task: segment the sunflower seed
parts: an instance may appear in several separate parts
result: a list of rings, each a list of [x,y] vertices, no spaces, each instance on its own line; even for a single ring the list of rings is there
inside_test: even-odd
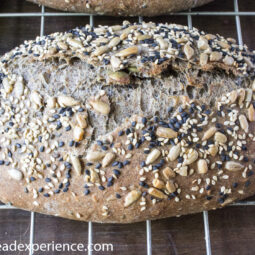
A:
[[[225,168],[226,170],[233,171],[238,171],[244,168],[245,167],[241,164],[237,162],[233,161],[228,161],[227,163],[226,161]]]
[[[212,156],[216,156],[218,152],[218,146],[214,145],[210,147],[209,148],[208,150],[211,155]]]
[[[217,130],[217,128],[213,126],[214,127],[210,127],[204,134],[202,140],[203,141],[207,140],[213,136]]]
[[[227,142],[227,138],[226,135],[225,135],[220,132],[216,132],[214,136],[214,140],[219,143],[224,144]]]
[[[191,150],[193,151],[189,153],[188,152],[187,157],[184,161],[183,165],[186,166],[184,165],[189,165],[196,161],[198,158],[198,152],[195,150]]]
[[[202,37],[201,36],[197,43],[199,49],[205,51],[203,50],[207,50],[209,47],[208,40]]]
[[[152,163],[158,159],[158,158],[161,154],[161,152],[157,149],[153,149],[148,155],[146,159],[146,164],[148,165]]]
[[[158,127],[156,131],[156,135],[160,137],[167,138],[176,138],[178,134],[173,129],[169,128],[162,127]]]
[[[116,54],[116,56],[121,57],[126,57],[131,55],[135,55],[138,54],[139,50],[137,46],[132,46],[128,48],[127,48],[123,50],[122,50]]]
[[[83,46],[81,42],[75,39],[68,38],[67,41],[68,44],[74,48],[78,49],[79,48],[83,48]]]
[[[164,168],[162,172],[164,177],[168,180],[168,179],[173,178],[176,176],[175,172],[169,167],[165,167],[167,168]]]
[[[82,175],[81,174],[82,169],[80,160],[77,156],[73,155],[70,155],[70,158],[75,171],[78,175]]]
[[[79,114],[76,114],[76,119],[80,128],[86,128],[87,127],[87,123],[85,115],[81,114],[77,113]]]
[[[204,174],[208,172],[208,168],[207,161],[204,159],[199,159],[197,163],[197,169],[199,174]]]
[[[245,99],[245,89],[242,88],[238,90],[238,98],[239,96],[238,103],[240,105],[242,105]]]
[[[127,194],[125,198],[124,207],[128,207],[129,206],[138,200],[141,196],[141,191],[137,190],[133,190],[131,191]]]
[[[100,47],[99,47],[94,51],[93,55],[96,56],[100,56],[108,51],[109,51],[109,47],[107,46],[102,46]]]
[[[100,179],[99,176],[97,172],[91,169],[90,170],[90,178],[89,178],[92,183],[100,183]]]
[[[10,82],[6,76],[2,81],[2,84],[4,89],[6,93],[8,93],[12,92],[13,88],[13,82]]]
[[[68,49],[68,45],[65,43],[60,41],[60,42],[57,43],[57,46],[62,50],[67,50]]]
[[[165,184],[162,180],[156,179],[154,179],[152,183],[155,188],[162,189],[164,188]]]
[[[149,35],[144,34],[137,36],[137,39],[139,42],[147,39],[150,39],[152,37]]]
[[[225,65],[232,66],[234,63],[234,59],[230,56],[226,56],[223,60],[223,62]]]
[[[181,145],[180,143],[176,145],[171,148],[169,152],[168,157],[170,160],[170,161],[174,161],[175,160],[179,157],[181,150]]]
[[[79,104],[79,101],[78,101],[73,98],[69,96],[59,96],[57,99],[60,106],[62,107],[71,106],[75,106]]]
[[[222,53],[220,52],[215,51],[211,53],[210,56],[210,61],[214,62],[215,61],[220,61],[222,58]]]
[[[232,104],[236,102],[238,95],[237,91],[235,90],[231,92],[230,92],[229,96],[230,104]]]
[[[200,65],[203,66],[207,64],[208,62],[208,55],[205,53],[201,53],[200,56]]]
[[[24,93],[24,87],[25,89],[23,78],[24,77],[20,76],[17,79],[17,80],[14,86],[14,92],[16,96],[16,97],[20,99],[21,97]]]
[[[73,130],[74,130],[73,132],[74,140],[78,142],[79,141],[83,140],[84,134],[84,129],[79,126],[75,126]]]
[[[102,166],[103,168],[106,167],[115,159],[116,155],[114,153],[110,152],[107,152],[102,161]]]
[[[184,52],[188,60],[190,60],[194,54],[194,50],[188,43],[186,44],[185,44],[184,48]]]
[[[19,170],[15,169],[12,169],[8,170],[8,173],[11,178],[15,180],[19,181],[23,179],[23,173]]]
[[[47,108],[52,109],[56,108],[56,105],[57,101],[55,97],[49,97],[47,100],[46,105],[47,103]]]
[[[96,151],[89,151],[86,157],[87,161],[92,162],[96,162],[102,159],[105,155],[105,153],[104,152]]]
[[[246,115],[240,115],[239,118],[240,125],[243,130],[247,133],[248,133],[249,129],[249,125],[247,120],[245,116]]]
[[[111,48],[112,48],[118,45],[121,41],[119,37],[115,37],[109,42],[108,47]]]
[[[176,188],[173,181],[167,181],[166,186],[167,191],[170,193],[172,193],[176,191]]]
[[[248,109],[248,118],[250,122],[251,122],[255,121],[255,110],[252,104],[250,104],[250,107]]]
[[[114,83],[123,84],[130,84],[130,76],[126,73],[122,71],[117,71],[119,72],[111,72],[109,75],[110,81]]]
[[[168,196],[161,191],[151,187],[152,188],[149,188],[148,192],[151,196],[161,199],[166,199],[167,197]]]
[[[94,110],[98,112],[99,113],[106,115],[108,115],[110,111],[110,106],[106,103],[102,101],[98,100],[94,100],[96,101],[91,101],[90,103]]]
[[[179,175],[184,176],[186,177],[188,174],[188,167],[187,166],[183,166],[176,170],[176,171]]]
[[[40,106],[42,105],[42,98],[40,94],[36,91],[32,91],[31,96],[31,101],[37,105]]]
[[[119,68],[121,64],[121,60],[115,56],[111,56],[111,57],[110,61],[113,68],[114,69],[115,69]]]
[[[163,39],[164,38],[160,37],[155,40],[157,41],[159,45],[161,50],[166,50],[168,47],[168,42]]]

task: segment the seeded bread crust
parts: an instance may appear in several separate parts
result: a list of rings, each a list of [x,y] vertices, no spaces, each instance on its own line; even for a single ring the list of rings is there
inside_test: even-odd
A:
[[[124,22],[121,26],[92,28],[88,26],[63,33],[57,33],[28,41],[1,57],[0,72],[1,83],[0,134],[1,149],[0,154],[0,200],[20,208],[62,217],[84,221],[127,223],[193,213],[222,207],[236,200],[242,199],[254,194],[255,136],[255,112],[254,53],[249,51],[246,46],[238,46],[234,39],[226,39],[182,26],[150,23],[134,24]]]
[[[166,0],[162,1],[148,0],[137,1],[131,0],[120,1],[112,0],[103,1],[93,0],[88,0],[84,1],[80,0],[28,0],[28,1],[47,6],[52,8],[66,11],[77,12],[81,12],[95,14],[100,14],[118,16],[154,16],[167,14],[185,9],[192,8],[211,2],[213,0]]]

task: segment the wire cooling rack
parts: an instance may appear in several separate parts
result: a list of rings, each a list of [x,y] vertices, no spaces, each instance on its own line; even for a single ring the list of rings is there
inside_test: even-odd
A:
[[[243,44],[241,24],[240,20],[240,16],[255,16],[255,12],[243,12],[239,11],[238,0],[233,0],[234,11],[229,12],[194,12],[190,10],[186,12],[173,13],[169,15],[176,16],[187,16],[187,23],[189,28],[192,28],[192,16],[234,16],[235,18],[236,27],[239,45]],[[94,15],[83,13],[75,13],[53,12],[45,12],[44,6],[41,6],[41,12],[21,13],[0,13],[0,18],[9,17],[7,18],[16,17],[41,17],[40,28],[40,35],[42,36],[44,33],[45,17],[50,17],[73,16],[89,16],[89,22],[92,27],[94,24],[94,18],[98,15]],[[205,236],[206,255],[212,255],[211,245],[210,238],[209,217],[207,211],[203,211],[204,232]],[[146,224],[147,250],[147,255],[152,255],[152,249],[151,226],[151,221],[147,219]],[[30,248],[29,255],[33,255],[31,247],[34,242],[35,213],[31,211],[30,224]],[[93,242],[93,226],[92,222],[88,222],[88,245],[91,245]],[[242,201],[229,205],[232,206],[255,206],[255,201]],[[12,206],[8,205],[0,205],[0,209],[19,209]],[[143,18],[138,16],[138,21],[142,22]],[[87,255],[92,255],[93,252],[89,250]]]

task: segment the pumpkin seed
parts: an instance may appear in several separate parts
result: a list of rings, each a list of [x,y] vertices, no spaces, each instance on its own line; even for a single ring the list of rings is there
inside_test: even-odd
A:
[[[211,155],[212,156],[216,156],[218,152],[218,146],[214,145],[210,147],[209,148],[208,150]]]
[[[125,198],[124,207],[128,207],[129,206],[138,200],[141,196],[141,191],[137,190],[133,190],[131,191],[127,194]]]
[[[157,149],[153,149],[148,155],[146,159],[146,164],[148,165],[154,162],[158,159],[161,154],[161,152]]]

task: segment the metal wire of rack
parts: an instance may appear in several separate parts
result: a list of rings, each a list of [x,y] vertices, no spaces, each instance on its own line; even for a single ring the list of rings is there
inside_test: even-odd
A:
[[[191,9],[187,12],[172,13],[168,15],[177,16],[187,16],[187,23],[189,28],[192,28],[192,16],[234,16],[235,18],[236,27],[239,45],[243,45],[242,31],[241,28],[240,16],[255,16],[255,12],[240,12],[239,9],[238,0],[233,0],[234,11],[219,12],[193,12]],[[94,24],[94,19],[95,15],[83,13],[75,13],[53,12],[45,12],[45,7],[41,5],[41,12],[21,13],[0,13],[0,18],[9,17],[7,18],[16,17],[41,17],[40,28],[40,36],[44,35],[45,17],[50,17],[73,16],[89,16],[89,22],[92,27]],[[211,243],[210,239],[209,216],[207,211],[203,211],[203,217],[205,237],[206,255],[212,255]],[[151,221],[147,219],[146,224],[147,252],[147,255],[152,255],[152,242]],[[34,242],[35,215],[35,213],[31,211],[30,222],[30,239],[29,237],[30,248],[29,255],[33,255],[32,246]],[[89,246],[93,244],[93,226],[92,222],[88,222],[88,244]],[[255,201],[242,201],[231,204],[230,206],[255,206]],[[0,205],[0,209],[19,209],[10,205]],[[138,21],[141,22],[143,21],[143,17],[138,17]],[[92,251],[88,248],[88,255],[92,255]]]

